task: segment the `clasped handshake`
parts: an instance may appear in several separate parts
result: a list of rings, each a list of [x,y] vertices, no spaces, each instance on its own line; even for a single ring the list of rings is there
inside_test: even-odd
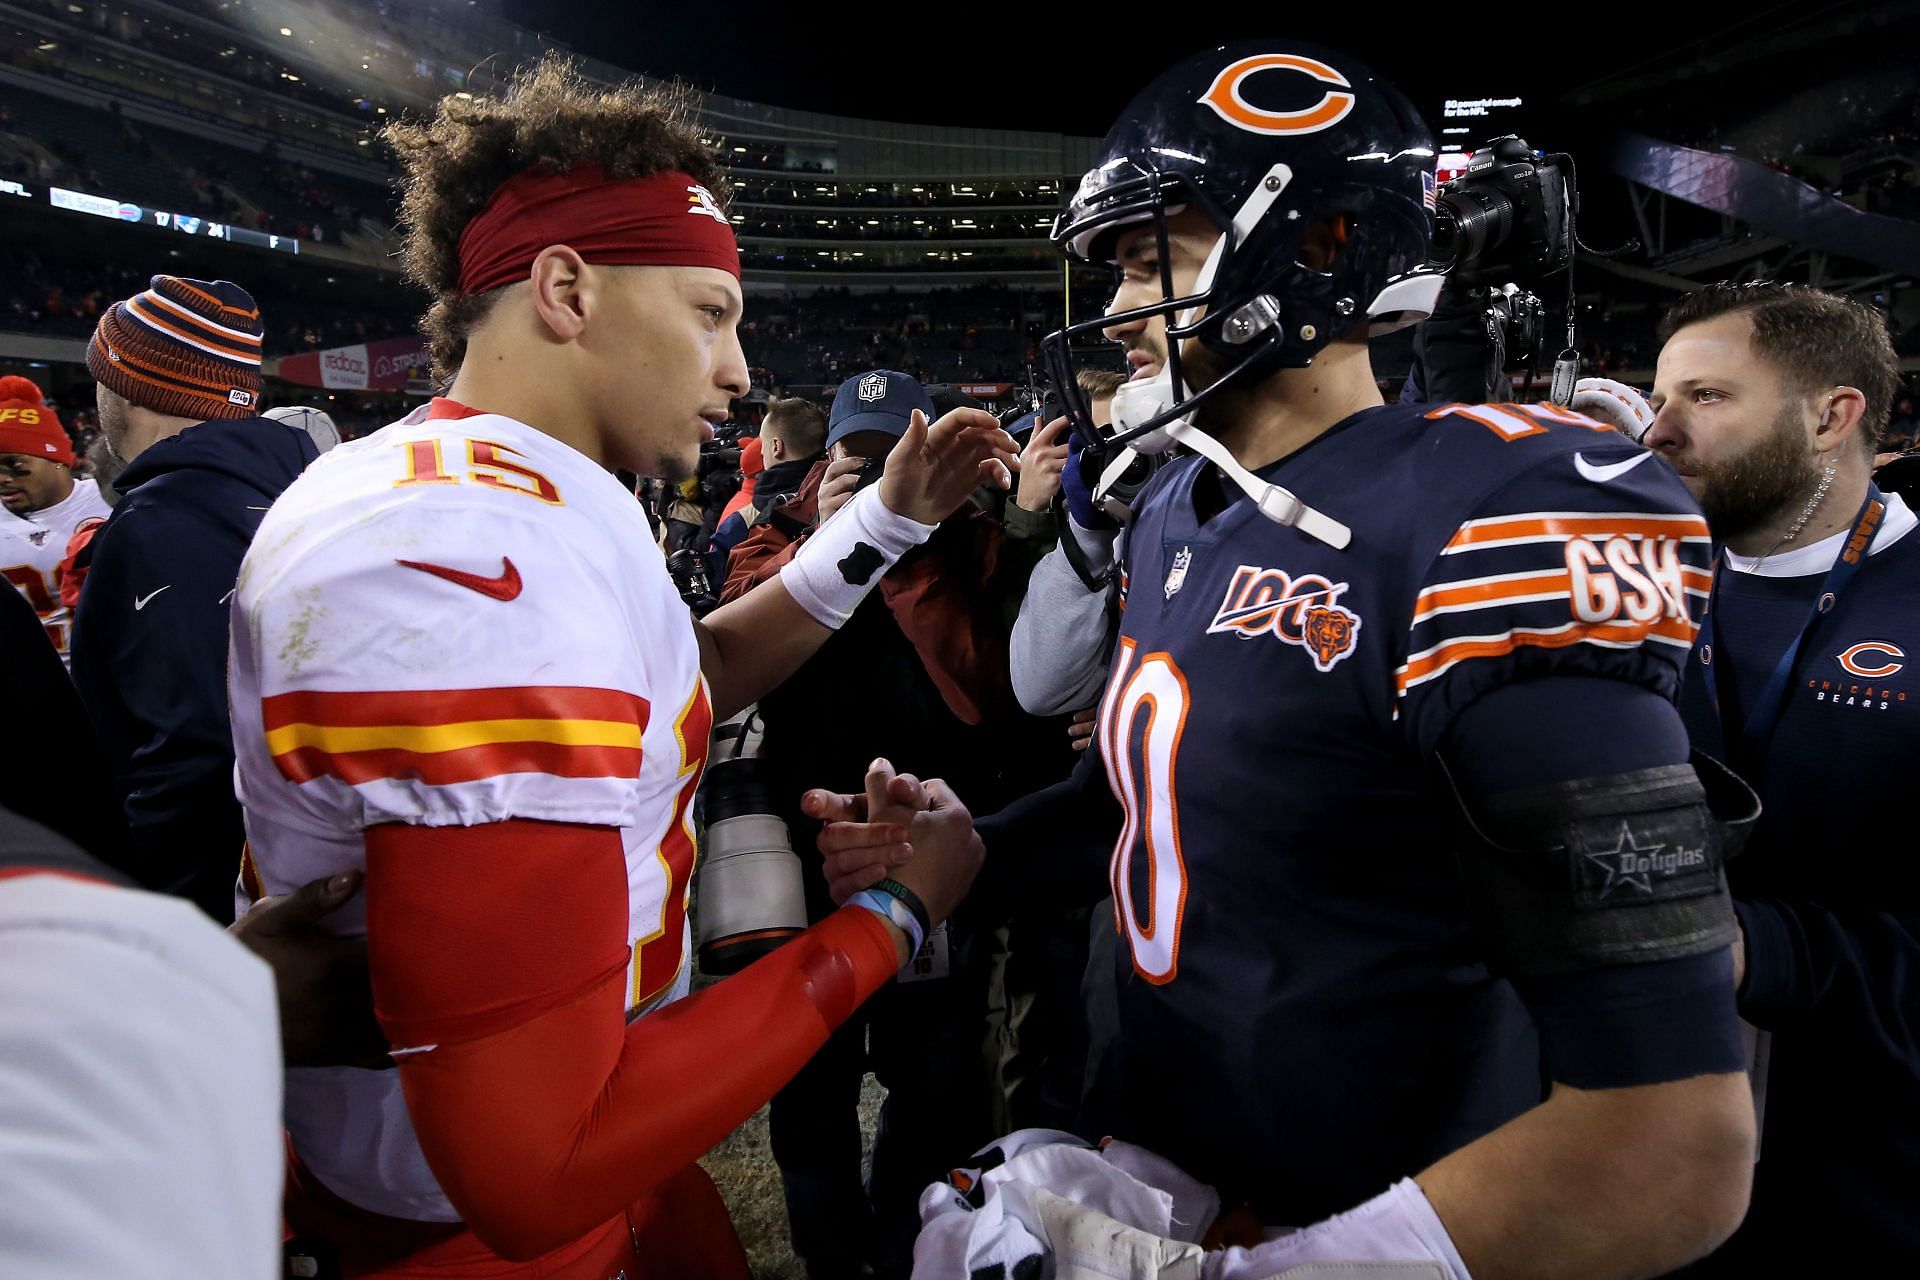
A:
[[[888,760],[876,759],[867,770],[864,793],[845,794],[816,789],[808,791],[801,802],[807,814],[824,824],[818,842],[831,895],[838,904],[889,877],[917,893],[934,924],[947,918],[966,895],[984,861],[984,845],[974,829],[971,813],[944,781],[895,772]]]

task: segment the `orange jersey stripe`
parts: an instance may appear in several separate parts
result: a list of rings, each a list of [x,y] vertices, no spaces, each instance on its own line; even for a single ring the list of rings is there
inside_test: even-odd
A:
[[[651,707],[646,699],[623,691],[579,686],[515,686],[477,689],[369,692],[295,691],[262,699],[263,720],[267,731],[298,723],[343,727],[426,726],[482,720],[544,719],[617,721],[647,726]]]
[[[1465,638],[1444,644],[1409,661],[1395,676],[1399,694],[1459,662],[1470,659],[1504,656],[1524,647],[1559,648],[1587,642],[1598,641],[1627,647],[1657,636],[1691,646],[1698,629],[1691,621],[1663,618],[1645,624],[1622,620],[1590,624],[1576,624],[1546,632],[1517,630],[1501,636]]]
[[[1415,621],[1430,611],[1463,605],[1483,606],[1511,599],[1520,599],[1547,594],[1568,594],[1570,580],[1568,572],[1563,569],[1498,581],[1456,586],[1441,584],[1424,590],[1415,603]]]
[[[642,753],[636,748],[596,745],[582,746],[533,741],[495,743],[441,752],[418,752],[394,747],[335,753],[311,747],[299,747],[273,757],[282,774],[296,784],[331,776],[352,785],[389,778],[417,779],[432,786],[448,786],[514,773],[541,773],[568,778],[637,777]]]
[[[1578,513],[1533,513],[1509,518],[1475,521],[1462,526],[1447,543],[1442,554],[1493,543],[1527,539],[1564,539],[1578,536],[1598,539],[1617,536],[1644,538],[1709,539],[1708,527],[1701,517],[1689,515]]]

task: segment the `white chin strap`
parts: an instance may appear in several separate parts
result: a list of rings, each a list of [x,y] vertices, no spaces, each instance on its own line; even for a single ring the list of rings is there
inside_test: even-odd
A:
[[[1242,466],[1224,445],[1193,425],[1186,417],[1179,417],[1130,442],[1133,450],[1148,455],[1163,453],[1177,442],[1210,460],[1254,501],[1263,515],[1277,523],[1290,526],[1336,549],[1345,549],[1351,541],[1350,528],[1307,505],[1286,488],[1263,480]],[[1152,378],[1121,384],[1112,403],[1112,418],[1115,429],[1123,433],[1171,409],[1176,401],[1170,370],[1165,366]],[[1132,458],[1124,451],[1106,468],[1094,493],[1095,501],[1104,505],[1106,489],[1125,471]]]

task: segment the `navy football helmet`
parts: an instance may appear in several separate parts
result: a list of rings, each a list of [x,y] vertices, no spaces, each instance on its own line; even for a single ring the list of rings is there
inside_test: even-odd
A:
[[[1191,411],[1224,386],[1254,382],[1283,367],[1306,367],[1326,344],[1365,324],[1371,337],[1414,323],[1430,313],[1444,278],[1430,263],[1436,158],[1431,135],[1408,99],[1369,69],[1347,57],[1294,41],[1238,42],[1192,57],[1160,76],[1131,103],[1104,141],[1100,161],[1083,177],[1051,235],[1069,257],[1111,264],[1120,230],[1150,222],[1160,238],[1161,302],[1064,327],[1043,341],[1050,372],[1078,432],[1095,440],[1090,407],[1076,386],[1071,345],[1112,325],[1160,315],[1167,318],[1167,363],[1157,377],[1126,384],[1114,401],[1114,432],[1106,441],[1156,453],[1193,434]],[[1189,207],[1201,209],[1221,233],[1190,294],[1176,296],[1167,251],[1166,218]],[[1181,377],[1179,348],[1194,337],[1226,365],[1224,377],[1195,394]],[[1317,270],[1300,262],[1305,230],[1344,217],[1345,238],[1328,270]]]

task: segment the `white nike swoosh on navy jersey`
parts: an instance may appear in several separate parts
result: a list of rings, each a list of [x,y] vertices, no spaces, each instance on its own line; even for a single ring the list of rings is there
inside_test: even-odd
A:
[[[143,610],[146,605],[159,594],[170,588],[170,583],[143,597],[135,597],[134,607],[136,611]]]
[[[1576,452],[1573,457],[1576,468],[1584,478],[1597,483],[1604,483],[1615,479],[1648,460],[1653,455],[1645,453],[1618,463],[1602,465],[1596,465],[1587,461],[1582,454]]]

